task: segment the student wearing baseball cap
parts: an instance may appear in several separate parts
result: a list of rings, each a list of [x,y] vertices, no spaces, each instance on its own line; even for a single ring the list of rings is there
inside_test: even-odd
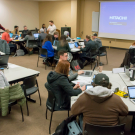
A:
[[[92,38],[94,42],[95,40],[98,50],[101,46],[102,48],[102,42],[98,37],[97,39],[97,34],[95,33],[93,33]]]
[[[113,126],[119,124],[119,116],[127,116],[128,112],[128,107],[127,107],[119,96],[115,95],[111,89],[111,85],[112,86],[107,75],[103,74],[97,74],[94,81],[93,86],[93,88],[87,89],[77,100],[72,106],[71,111],[73,115],[83,114],[83,130],[85,126],[85,123],[88,123],[96,125],[109,126]]]

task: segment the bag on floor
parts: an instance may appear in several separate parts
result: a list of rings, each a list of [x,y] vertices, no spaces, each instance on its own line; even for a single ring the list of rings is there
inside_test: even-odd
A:
[[[22,49],[18,49],[16,52],[16,55],[19,56],[24,56],[25,54],[23,50]]]
[[[84,67],[83,62],[80,60],[78,60],[79,65],[82,70]]]
[[[82,135],[82,131],[77,122],[76,121],[75,119],[74,121],[73,121],[69,123],[68,122],[68,127],[69,131],[68,135]]]
[[[71,63],[71,65],[72,69],[76,71],[81,70],[81,68],[77,60],[73,60]]]

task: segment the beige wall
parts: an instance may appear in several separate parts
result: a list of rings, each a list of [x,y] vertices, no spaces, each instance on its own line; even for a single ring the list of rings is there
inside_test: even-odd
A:
[[[27,25],[29,29],[35,29],[35,27],[39,28],[39,9],[38,2],[26,1],[13,1],[15,0],[9,1],[11,0],[7,1],[3,0],[2,1],[0,0],[0,24],[4,25],[2,26],[9,29],[12,31],[13,30],[15,25],[18,25],[20,30],[22,30],[24,25]]]

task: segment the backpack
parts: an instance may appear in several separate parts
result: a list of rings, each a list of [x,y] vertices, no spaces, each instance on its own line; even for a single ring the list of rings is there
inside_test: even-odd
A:
[[[16,52],[16,55],[19,56],[24,56],[25,54],[23,50],[22,49],[18,49]]]
[[[81,69],[81,68],[77,60],[73,60],[71,63],[71,66],[73,70],[77,71]]]

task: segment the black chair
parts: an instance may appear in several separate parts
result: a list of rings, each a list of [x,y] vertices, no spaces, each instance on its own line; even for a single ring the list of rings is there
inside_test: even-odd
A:
[[[135,48],[131,48],[130,50],[129,48],[130,60],[130,64],[135,64]]]
[[[98,65],[98,61],[97,57],[98,53],[96,48],[92,48],[87,55],[87,56],[84,57],[88,60],[87,61],[91,64],[91,70],[92,68],[92,63],[96,61],[97,61],[97,65]]]
[[[107,54],[106,47],[100,47],[98,51],[98,58],[100,63],[100,57],[105,56],[106,56],[106,61],[108,65],[108,61]]]
[[[51,134],[51,124],[52,120],[53,112],[56,111],[55,109],[54,111],[55,106],[55,102],[56,100],[55,96],[51,90],[47,89],[48,91],[48,102],[51,103],[52,106],[46,105],[46,120],[47,118],[47,110],[51,111],[51,116],[49,128],[49,134]],[[58,111],[64,111],[66,110],[56,110]],[[69,116],[69,109],[68,111],[68,118]]]
[[[8,106],[9,110],[9,113],[10,115],[11,107],[17,104],[17,101],[13,101],[15,102],[9,102]],[[22,123],[24,121],[23,112],[21,104],[20,106],[22,117]]]
[[[37,76],[36,74],[35,76],[29,77],[24,80],[22,86],[26,99],[27,112],[28,117],[29,115],[28,102],[27,101],[30,101],[35,103],[36,101],[31,99],[30,96],[31,95],[37,92],[38,91],[40,102],[40,107],[41,105],[41,100],[40,93],[37,80],[36,78]],[[29,95],[29,99],[28,97]]]
[[[37,66],[38,67],[39,58],[46,58],[45,70],[46,68],[46,63],[49,67],[49,63],[46,61],[50,58],[47,57],[48,54],[47,53],[47,49],[42,48],[41,47],[38,55]],[[40,55],[45,55],[46,57],[42,56]],[[53,67],[52,65],[52,69],[53,71]]]
[[[58,51],[55,52],[54,60],[57,62],[59,61]]]
[[[85,126],[84,135],[124,135],[124,130],[125,124],[113,126],[103,126],[88,124],[86,122]]]
[[[28,49],[29,48],[34,48],[32,49],[38,48],[38,44],[37,40],[27,40]]]

